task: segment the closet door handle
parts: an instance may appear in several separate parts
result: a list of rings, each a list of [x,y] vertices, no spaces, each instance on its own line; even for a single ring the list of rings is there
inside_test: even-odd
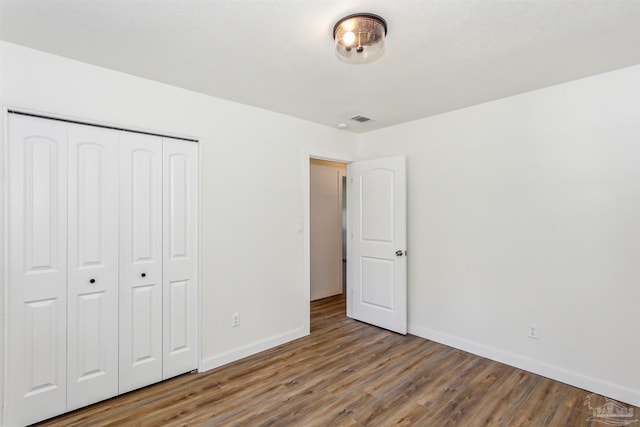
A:
[[[94,284],[96,281],[97,280],[93,278],[92,277],[89,281],[90,284]]]
[[[141,273],[141,277],[143,278],[146,277],[146,273]]]

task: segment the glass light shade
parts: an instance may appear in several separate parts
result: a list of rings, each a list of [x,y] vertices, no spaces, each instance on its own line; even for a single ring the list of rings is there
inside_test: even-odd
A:
[[[387,30],[387,26],[384,19],[374,14],[363,13],[359,14],[350,15],[339,20],[334,27],[334,37],[336,49],[336,53],[341,60],[350,63],[365,63],[370,62],[380,57],[384,50],[385,38]]]

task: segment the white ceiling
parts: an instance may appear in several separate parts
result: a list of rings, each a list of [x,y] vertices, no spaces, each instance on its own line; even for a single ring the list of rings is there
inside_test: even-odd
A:
[[[640,63],[640,0],[207,0],[0,0],[0,39],[218,97],[275,111],[330,126],[344,122],[352,132],[364,132]],[[333,24],[344,15],[356,12],[371,12],[383,16],[389,25],[385,56],[371,64],[349,66],[334,56],[332,33]],[[362,124],[348,119],[358,113],[376,120]]]

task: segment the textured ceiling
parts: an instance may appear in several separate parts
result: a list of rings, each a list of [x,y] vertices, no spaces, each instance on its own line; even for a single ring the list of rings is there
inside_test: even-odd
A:
[[[338,0],[0,0],[0,39],[214,96],[275,111],[330,126],[347,122],[349,131],[364,132],[640,63],[640,0]],[[344,15],[356,12],[373,12],[385,18],[389,28],[385,55],[376,62],[362,65],[348,65],[335,58],[331,34],[334,23]],[[375,119],[363,124],[348,119],[358,113]]]

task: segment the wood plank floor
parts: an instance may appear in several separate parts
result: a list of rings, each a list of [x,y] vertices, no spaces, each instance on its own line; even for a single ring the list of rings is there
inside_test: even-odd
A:
[[[40,426],[394,426],[605,426],[601,421],[588,419],[594,413],[583,403],[591,393],[555,381],[413,336],[403,336],[346,318],[344,297],[337,296],[312,303],[312,335],[206,373],[188,374],[43,422]],[[592,407],[606,403],[601,396],[591,396]],[[633,409],[635,418],[640,418],[640,409],[624,405]]]

